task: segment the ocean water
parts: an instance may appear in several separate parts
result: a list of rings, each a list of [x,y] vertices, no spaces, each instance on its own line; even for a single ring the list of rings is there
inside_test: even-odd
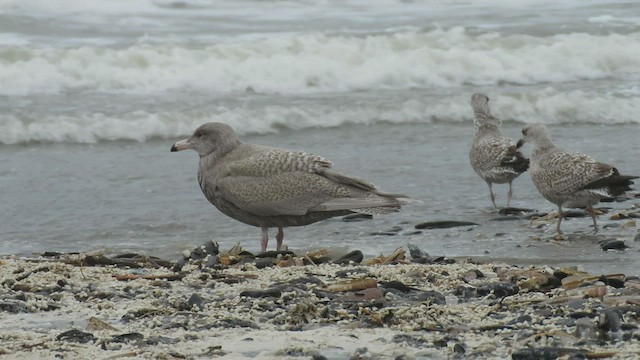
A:
[[[638,249],[633,244],[636,228],[607,228],[596,239],[560,244],[544,240],[553,234],[554,224],[536,229],[526,221],[494,221],[486,186],[471,170],[466,156],[474,131],[468,97],[475,92],[488,93],[494,114],[504,120],[504,133],[515,139],[526,122],[548,123],[557,143],[616,165],[623,173],[640,174],[640,3],[624,1],[395,1],[389,0],[355,1],[306,0],[294,1],[122,1],[60,1],[28,0],[0,2],[0,254],[22,254],[46,251],[135,251],[170,258],[213,237],[227,248],[238,242],[251,251],[259,249],[260,231],[223,216],[203,198],[196,181],[197,155],[187,152],[169,153],[170,146],[207,121],[222,121],[234,127],[244,141],[299,149],[325,156],[334,162],[336,170],[368,179],[387,191],[405,193],[421,201],[394,214],[352,224],[335,219],[285,231],[285,243],[295,250],[325,246],[361,250],[372,256],[413,242],[431,254],[583,266],[594,271],[640,272]],[[555,207],[540,197],[526,174],[514,182],[514,205],[552,212]],[[416,223],[433,220],[466,220],[481,223],[476,227],[410,233]],[[624,239],[631,248],[624,252],[602,252],[596,242],[601,238]],[[590,219],[570,219],[563,224],[567,232],[589,232]],[[403,227],[398,236],[370,235],[396,226]],[[497,185],[498,203],[505,204],[506,187]],[[639,201],[604,205],[627,210]],[[616,224],[605,215],[600,217],[601,224]]]

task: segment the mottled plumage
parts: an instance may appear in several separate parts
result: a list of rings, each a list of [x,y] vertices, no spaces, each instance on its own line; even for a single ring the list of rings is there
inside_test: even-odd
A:
[[[340,174],[331,170],[332,163],[317,155],[260,145],[242,144],[231,127],[221,123],[208,123],[197,128],[191,137],[175,143],[171,150],[195,149],[200,156],[198,180],[205,197],[223,213],[246,224],[262,227],[262,251],[266,250],[268,239],[268,227],[278,227],[277,248],[281,249],[283,237],[283,227],[307,225],[328,218],[352,213],[383,214],[398,210],[406,196],[381,192],[368,182]]]
[[[477,127],[477,131],[474,137],[469,154],[470,163],[474,170],[488,185],[493,206],[496,207],[495,196],[492,190],[492,184],[508,183],[509,187],[507,203],[508,208],[512,195],[512,181],[528,169],[529,162],[516,147],[514,142],[502,135],[499,128],[501,122],[491,115],[488,105],[489,98],[483,94],[477,93],[472,95],[471,102],[474,113],[474,122]]]
[[[523,137],[518,143],[518,148],[526,142],[532,143],[534,147],[531,157],[531,167],[530,172],[534,184],[543,197],[558,206],[559,212],[559,218],[556,231],[561,234],[560,226],[563,216],[562,207],[578,208],[587,208],[593,220],[594,231],[598,231],[595,213],[592,206],[598,203],[601,199],[618,196],[629,190],[633,183],[631,180],[638,177],[621,175],[615,167],[599,162],[584,154],[572,152],[556,147],[552,142],[547,128],[543,125],[532,125],[522,129]]]

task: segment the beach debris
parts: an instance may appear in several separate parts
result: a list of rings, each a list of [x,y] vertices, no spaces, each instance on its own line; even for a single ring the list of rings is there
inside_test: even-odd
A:
[[[175,349],[175,353],[187,358],[208,357],[204,354],[233,353],[238,350],[216,348],[222,335],[238,329],[244,338],[253,338],[251,329],[272,332],[275,337],[282,331],[300,332],[338,329],[347,336],[361,336],[360,328],[384,327],[394,339],[389,344],[400,343],[407,356],[428,350],[433,358],[509,358],[538,359],[542,356],[633,358],[639,350],[637,320],[640,316],[640,278],[621,274],[592,274],[573,267],[531,266],[518,267],[496,263],[484,264],[465,259],[451,264],[432,258],[413,244],[389,254],[362,261],[360,265],[314,264],[332,254],[322,248],[301,254],[274,252],[265,257],[254,256],[239,248],[224,253],[239,258],[236,264],[211,268],[203,266],[211,256],[196,255],[197,260],[190,257],[178,274],[150,264],[125,272],[134,281],[121,281],[114,277],[124,271],[119,267],[85,267],[80,273],[75,265],[60,260],[29,262],[13,258],[2,259],[0,269],[3,298],[0,302],[0,314],[12,321],[26,313],[42,313],[68,322],[72,313],[91,313],[84,329],[39,340],[39,333],[23,330],[3,339],[3,348],[12,354],[31,349],[54,354],[64,341],[69,357],[83,358],[97,348],[104,352],[102,358],[121,357],[169,358],[166,345]],[[218,340],[192,349],[192,342],[207,338]],[[126,309],[120,320],[113,321],[115,309]],[[173,282],[161,278],[169,274],[181,276]],[[291,263],[286,269],[273,265]],[[260,261],[271,264],[259,269]],[[20,282],[14,279],[27,274]],[[426,266],[413,260],[425,261]]]
[[[405,259],[405,250],[401,247],[395,249],[393,253],[388,256],[381,255],[381,256],[374,258],[368,259],[362,262],[365,265],[375,265],[390,264],[396,262],[401,261]]]
[[[118,329],[106,322],[96,317],[91,317],[88,319],[88,323],[85,329],[85,330],[90,331],[118,331]]]
[[[469,226],[475,226],[480,225],[473,222],[461,221],[447,220],[442,221],[433,221],[420,223],[414,226],[417,229],[441,229],[458,227]]]

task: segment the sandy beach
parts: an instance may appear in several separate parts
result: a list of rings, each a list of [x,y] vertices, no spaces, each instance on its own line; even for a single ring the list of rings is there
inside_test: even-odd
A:
[[[204,359],[209,358],[246,359],[444,359],[448,358],[503,359],[607,358],[628,359],[640,357],[640,346],[637,319],[640,314],[640,279],[619,274],[589,274],[574,268],[527,267],[430,257],[416,248],[400,248],[391,255],[362,259],[357,250],[341,260],[325,251],[299,255],[273,252],[257,258],[238,247],[219,252],[213,243],[188,251],[179,263],[130,254],[111,258],[100,254],[47,254],[37,257],[3,257],[0,261],[1,290],[0,353],[2,358],[125,359]]]

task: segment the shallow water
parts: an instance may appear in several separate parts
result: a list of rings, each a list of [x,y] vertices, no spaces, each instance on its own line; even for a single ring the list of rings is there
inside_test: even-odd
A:
[[[552,223],[542,229],[529,228],[529,221],[490,221],[500,216],[490,206],[487,187],[472,170],[467,160],[468,146],[474,130],[472,125],[432,124],[397,125],[379,124],[296,131],[285,130],[276,134],[245,136],[244,141],[304,150],[331,158],[336,170],[370,180],[386,191],[404,193],[422,202],[406,206],[400,212],[361,222],[344,222],[337,218],[306,226],[285,229],[285,243],[293,250],[325,247],[362,250],[370,256],[388,252],[412,242],[433,255],[489,257],[519,262],[536,262],[580,264],[591,270],[639,272],[638,253],[631,242],[637,230],[603,229],[600,236],[624,239],[633,247],[622,253],[601,251],[596,240],[560,243],[535,238],[551,238],[556,225]],[[212,238],[218,240],[225,249],[238,242],[250,251],[259,250],[260,231],[224,216],[205,200],[196,181],[197,157],[194,152],[169,153],[172,141],[126,142],[120,141],[88,145],[52,144],[6,147],[1,160],[7,166],[0,176],[2,187],[13,190],[4,196],[2,213],[7,216],[2,227],[0,253],[4,254],[46,251],[82,251],[100,249],[119,252],[136,251],[172,258],[184,250]],[[574,125],[553,128],[553,134],[565,147],[590,153],[600,160],[616,164],[623,173],[639,174],[640,145],[635,140],[636,125],[601,126]],[[555,206],[541,199],[526,173],[515,181],[513,206],[553,211]],[[436,220],[459,220],[477,222],[480,226],[424,231],[420,234],[407,234],[417,223]],[[590,232],[590,218],[564,220],[563,229],[567,232]],[[398,225],[404,229],[396,236],[370,235],[375,232],[387,230]],[[521,125],[506,124],[504,133],[516,138]],[[640,202],[636,201],[603,204],[624,210]],[[506,202],[506,186],[495,186],[500,205]],[[604,214],[599,219],[601,225],[612,223]]]

